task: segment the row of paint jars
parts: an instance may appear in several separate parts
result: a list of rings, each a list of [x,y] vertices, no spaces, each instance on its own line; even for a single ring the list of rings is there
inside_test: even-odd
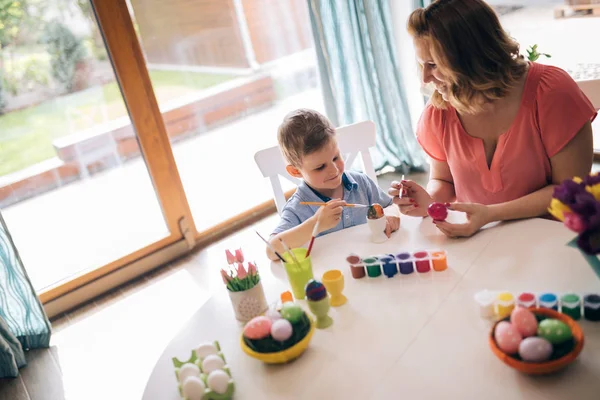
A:
[[[582,316],[586,319],[592,321],[600,321],[600,295],[593,293],[584,295],[582,299],[577,293],[566,293],[560,296],[550,292],[542,293],[537,296],[533,293],[529,292],[522,292],[515,298],[512,293],[504,291],[496,294],[488,291],[480,291],[475,296],[475,300],[479,303],[481,316],[487,318],[494,317],[502,319],[508,316],[517,305],[527,308],[534,307],[549,308],[567,315],[575,320],[579,320]]]
[[[423,273],[428,272],[432,269],[436,271],[442,271],[447,269],[447,256],[445,251],[428,251],[406,252],[376,256],[371,256],[363,259],[357,255],[352,254],[346,259],[350,266],[352,277],[358,279],[368,276],[372,278],[381,276],[382,274],[390,278],[399,273],[403,275],[411,274],[415,271],[419,273]]]

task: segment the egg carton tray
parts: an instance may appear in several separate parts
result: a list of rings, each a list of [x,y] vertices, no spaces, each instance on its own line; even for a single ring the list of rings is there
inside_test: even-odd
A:
[[[199,377],[203,382],[206,389],[200,400],[232,400],[235,389],[235,384],[225,358],[222,352],[218,341],[214,341],[212,344],[206,343],[191,351],[191,355],[188,360],[182,361],[175,357],[172,358],[172,360],[175,370],[179,393],[182,399],[187,400],[196,400],[185,396],[183,389],[183,383],[180,379],[180,369],[186,364],[192,364],[198,367],[200,371]],[[209,375],[203,368],[203,364],[204,358],[199,356],[200,348],[208,346],[213,346],[216,351],[211,352],[223,360],[224,366],[220,369],[228,375],[229,377],[226,390],[224,393],[218,393],[210,388],[208,380]]]
[[[448,269],[447,258],[447,254],[445,250],[420,250],[418,251],[404,251],[397,253],[384,254],[361,257],[355,254],[350,254],[346,259],[350,267],[353,278],[358,279],[365,277],[374,278],[384,276],[391,278],[397,275],[407,275],[414,272],[423,273],[434,271],[439,272]]]

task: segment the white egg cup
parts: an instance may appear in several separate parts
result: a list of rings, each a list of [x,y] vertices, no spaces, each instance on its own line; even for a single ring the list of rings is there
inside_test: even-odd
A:
[[[377,219],[371,219],[367,218],[367,223],[371,231],[371,241],[374,243],[381,243],[386,242],[388,238],[385,233],[386,223],[386,217],[384,216]]]

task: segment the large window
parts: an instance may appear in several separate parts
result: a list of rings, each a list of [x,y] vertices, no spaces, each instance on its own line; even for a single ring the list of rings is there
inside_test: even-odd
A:
[[[487,0],[498,12],[503,27],[521,44],[522,52],[525,56],[528,49],[536,45],[539,53],[550,54],[549,58],[543,55],[539,58],[538,62],[557,66],[563,68],[577,80],[600,79],[600,52],[596,50],[595,38],[600,37],[600,5],[597,1],[585,0],[567,2],[563,0],[526,0],[515,3],[501,0]],[[600,153],[600,117],[593,123],[594,133],[594,146]]]
[[[99,284],[112,275],[125,279],[137,275],[140,262],[168,249],[170,256],[215,230],[268,206],[272,194],[269,181],[261,176],[253,160],[254,152],[276,144],[276,130],[284,115],[295,108],[308,107],[323,111],[307,4],[305,0],[128,0],[19,1],[0,11],[0,207],[34,286],[45,303],[52,302],[53,312],[75,305],[62,300],[76,288],[92,288],[78,293],[76,302],[99,291]]]

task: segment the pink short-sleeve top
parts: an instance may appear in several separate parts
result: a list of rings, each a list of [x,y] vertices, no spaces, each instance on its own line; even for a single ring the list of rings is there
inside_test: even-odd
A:
[[[520,198],[550,184],[552,175],[550,159],[564,148],[580,130],[587,121],[593,121],[597,114],[592,104],[569,75],[560,68],[530,62],[520,107],[510,128],[499,137],[492,164],[488,167],[482,139],[470,136],[464,129],[454,108],[438,109],[428,104],[420,118],[417,128],[417,138],[424,151],[434,159],[448,163],[454,182],[457,201],[487,204],[496,204]]]

